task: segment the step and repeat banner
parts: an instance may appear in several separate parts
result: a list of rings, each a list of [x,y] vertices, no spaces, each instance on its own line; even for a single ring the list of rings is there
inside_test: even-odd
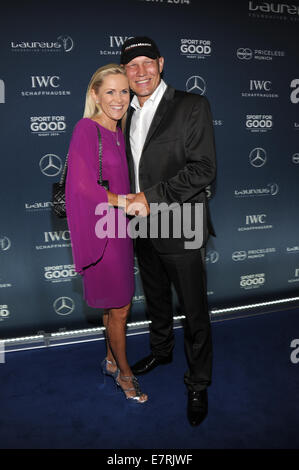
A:
[[[156,41],[165,60],[164,80],[176,88],[204,95],[209,99],[213,114],[218,164],[217,181],[207,189],[210,199],[210,209],[217,236],[208,242],[206,257],[210,308],[216,308],[299,295],[299,75],[298,52],[299,28],[299,2],[228,1],[216,0],[205,2],[198,0],[106,0],[77,3],[51,0],[46,2],[28,1],[1,5],[0,100],[1,144],[0,255],[0,338],[7,338],[15,335],[90,327],[99,323],[99,312],[86,306],[83,300],[81,278],[74,272],[69,231],[66,221],[57,219],[51,212],[52,183],[59,180],[74,125],[82,116],[86,90],[90,77],[98,67],[111,62],[119,62],[121,44],[126,38],[137,35],[148,35]],[[145,320],[144,298],[136,262],[135,271],[136,287],[130,321]]]

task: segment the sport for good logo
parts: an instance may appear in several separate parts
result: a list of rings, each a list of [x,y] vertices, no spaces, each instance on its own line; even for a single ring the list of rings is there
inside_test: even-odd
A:
[[[68,282],[72,280],[73,278],[77,276],[77,274],[74,268],[74,265],[61,265],[59,266],[48,266],[44,267],[44,277],[46,281],[49,281],[53,283],[64,282]]]
[[[240,287],[245,289],[249,289],[258,288],[264,285],[265,283],[265,273],[259,273],[257,274],[252,274],[244,275],[240,277]]]
[[[270,130],[272,130],[273,126],[273,119],[272,115],[246,115],[246,129],[252,132],[259,132],[264,133]]]
[[[66,120],[65,116],[31,116],[30,119],[30,130],[33,135],[44,136],[57,136],[64,133],[66,130]]]
[[[196,58],[200,59],[204,59],[211,56],[212,51],[211,42],[210,40],[194,39],[181,39],[180,51],[183,56],[193,59]]]

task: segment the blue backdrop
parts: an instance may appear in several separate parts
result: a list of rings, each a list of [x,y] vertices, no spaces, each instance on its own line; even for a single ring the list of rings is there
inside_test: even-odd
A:
[[[82,116],[86,87],[93,72],[100,66],[110,62],[119,62],[120,46],[128,36],[147,35],[155,38],[166,61],[164,79],[176,88],[206,95],[210,101],[214,120],[218,165],[217,182],[208,189],[212,218],[218,236],[210,240],[207,249],[208,288],[210,308],[298,295],[299,277],[299,223],[298,219],[299,133],[299,83],[298,54],[299,4],[289,3],[252,1],[146,0],[117,0],[77,3],[52,0],[48,2],[28,1],[1,7],[0,100],[1,132],[0,267],[0,337],[89,326],[100,318],[97,311],[87,307],[82,299],[81,280],[74,270],[67,224],[51,214],[51,183],[58,181],[74,125]],[[136,285],[131,320],[145,319],[143,294],[136,264]]]

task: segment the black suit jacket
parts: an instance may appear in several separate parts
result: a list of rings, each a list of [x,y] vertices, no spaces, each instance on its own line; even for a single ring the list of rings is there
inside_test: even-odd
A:
[[[158,106],[147,135],[140,160],[139,169],[139,176],[140,190],[143,191],[149,204],[154,203],[178,203],[182,209],[183,203],[191,203],[191,221],[195,224],[195,203],[203,203],[203,222],[201,228],[203,232],[203,245],[211,232],[214,236],[214,232],[210,219],[205,188],[214,180],[216,173],[216,165],[213,123],[208,100],[202,96],[176,90],[170,86],[168,86]],[[157,250],[163,253],[173,253],[180,252],[186,248],[184,242],[188,240],[184,233],[179,237],[174,236],[171,229],[169,240],[159,237],[152,240]],[[126,126],[126,147],[131,186],[131,191],[135,193],[135,182],[134,165],[130,143],[130,124],[134,110],[131,106],[129,111]],[[170,212],[170,226],[173,220],[172,212]]]

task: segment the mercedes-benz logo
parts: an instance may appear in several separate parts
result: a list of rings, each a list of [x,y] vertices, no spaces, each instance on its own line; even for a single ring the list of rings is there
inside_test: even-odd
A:
[[[295,164],[299,164],[299,153],[297,153],[293,155],[292,158],[292,162]]]
[[[249,159],[250,162],[253,167],[262,167],[266,162],[267,158],[266,151],[262,148],[255,148],[250,152]]]
[[[61,158],[54,154],[47,154],[41,158],[39,164],[41,172],[45,175],[49,177],[57,176],[61,171],[62,169],[62,163]]]
[[[193,76],[189,78],[186,83],[186,91],[188,92],[199,93],[200,95],[204,95],[206,91],[206,85],[205,81],[202,77],[198,76]]]
[[[9,239],[5,236],[1,237],[0,235],[0,251],[5,251],[9,250],[10,246],[11,248],[11,243]]]
[[[74,45],[74,43],[71,37],[69,36],[59,36],[57,39],[62,42],[63,46],[65,52],[69,52],[73,49]]]
[[[75,305],[74,301],[71,298],[67,297],[59,297],[54,301],[53,306],[53,307],[55,311],[58,315],[68,315],[72,313],[74,311]]]
[[[212,264],[217,263],[219,259],[219,253],[216,251],[214,250],[212,250],[207,253],[205,261]]]
[[[234,261],[242,261],[246,259],[247,257],[247,253],[244,251],[235,251],[232,255],[233,262]]]
[[[241,48],[237,49],[237,57],[241,60],[248,60],[252,59],[253,55],[253,53],[251,49],[247,48]]]

